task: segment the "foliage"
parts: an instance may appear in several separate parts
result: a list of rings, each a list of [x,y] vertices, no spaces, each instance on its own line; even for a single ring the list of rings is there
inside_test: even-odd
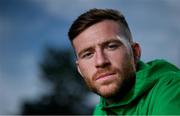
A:
[[[40,66],[40,68],[42,72],[42,77],[41,75],[42,80],[51,83],[47,86],[52,85],[52,90],[51,94],[43,96],[42,96],[40,100],[35,102],[27,102],[23,105],[23,109],[22,114],[92,114],[92,107],[88,107],[88,105],[86,101],[84,101],[87,96],[89,92],[86,87],[82,79],[78,73],[77,72],[73,63],[72,62],[71,52],[68,50],[59,50],[54,48],[48,47],[46,50],[45,55]]]

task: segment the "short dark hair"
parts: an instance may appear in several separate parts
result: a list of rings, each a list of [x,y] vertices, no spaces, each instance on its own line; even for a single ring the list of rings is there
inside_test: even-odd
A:
[[[89,27],[92,26],[92,25],[105,20],[111,20],[115,21],[119,23],[119,25],[123,27],[123,32],[128,40],[131,42],[132,40],[132,38],[130,30],[127,22],[126,21],[126,20],[122,13],[116,10],[110,9],[99,9],[93,8],[95,9],[91,9],[78,17],[73,23],[70,28],[68,34],[70,41],[72,42],[74,39],[76,37],[82,32]]]

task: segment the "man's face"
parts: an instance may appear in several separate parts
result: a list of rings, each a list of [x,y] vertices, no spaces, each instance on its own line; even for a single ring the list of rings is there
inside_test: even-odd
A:
[[[106,98],[110,98],[110,97],[115,95],[121,90],[123,85],[127,80],[131,80],[133,75],[135,74],[135,66],[134,59],[131,47],[131,46],[126,39],[119,37],[119,31],[120,29],[118,23],[115,22],[110,20],[106,20],[91,26],[78,35],[73,41],[73,46],[74,46],[77,57],[77,61],[76,62],[78,69],[78,70],[84,79],[89,89],[98,94]]]

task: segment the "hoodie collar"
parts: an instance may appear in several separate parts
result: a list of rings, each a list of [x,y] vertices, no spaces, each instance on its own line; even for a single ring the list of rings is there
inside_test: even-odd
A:
[[[146,73],[149,68],[148,64],[146,64],[141,61],[139,61],[138,64],[138,69],[136,73],[136,79],[135,84],[132,89],[128,92],[126,96],[122,98],[123,99],[118,102],[111,104],[107,106],[106,101],[106,99],[101,97],[100,102],[100,106],[101,104],[102,108],[109,108],[126,105],[130,103],[137,98],[138,98],[138,96],[142,95],[143,92],[150,88],[154,85],[152,81],[151,80],[149,84],[145,78],[147,75]],[[152,86],[147,86],[147,84],[150,85]],[[146,85],[146,88],[143,87]]]

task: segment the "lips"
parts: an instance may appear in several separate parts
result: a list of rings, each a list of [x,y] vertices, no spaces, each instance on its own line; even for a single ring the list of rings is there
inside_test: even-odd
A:
[[[107,73],[99,74],[99,76],[97,76],[96,80],[98,80],[106,77],[111,76],[115,74],[114,72],[110,73]]]

